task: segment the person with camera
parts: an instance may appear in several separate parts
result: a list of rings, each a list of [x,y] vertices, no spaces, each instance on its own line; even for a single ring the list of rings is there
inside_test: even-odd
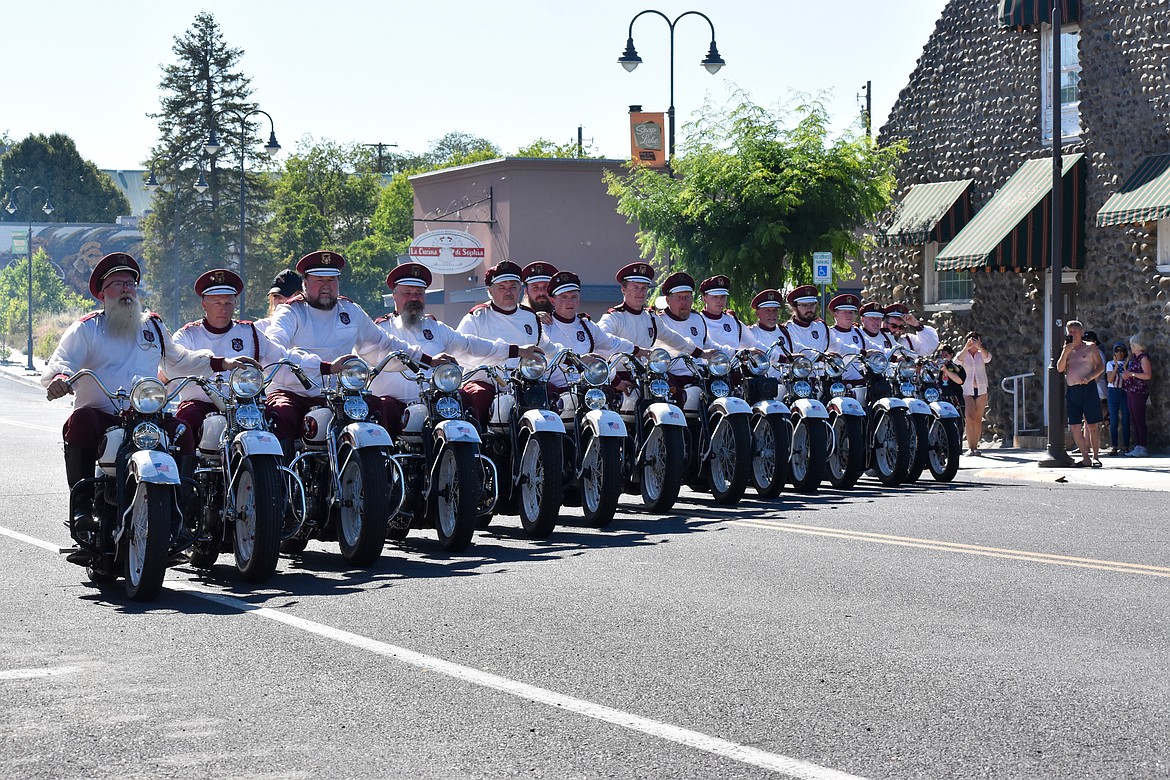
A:
[[[1124,386],[1123,371],[1130,354],[1124,341],[1117,341],[1113,346],[1113,357],[1106,363],[1107,395],[1111,449],[1108,454],[1115,456],[1127,454],[1131,447],[1130,417],[1127,396]]]
[[[1072,320],[1066,324],[1066,342],[1057,362],[1057,371],[1065,374],[1067,419],[1074,440],[1083,459],[1072,464],[1077,467],[1100,467],[1099,450],[1100,431],[1099,424],[1103,417],[1096,382],[1105,369],[1099,349],[1096,344],[1084,341],[1084,326],[1080,321]]]
[[[949,402],[959,410],[964,410],[963,386],[966,380],[966,370],[960,363],[956,362],[953,345],[948,344],[941,344],[937,350],[942,360],[942,374],[939,385],[940,399]]]
[[[988,400],[989,383],[986,366],[992,359],[992,355],[983,344],[981,334],[977,331],[971,331],[966,336],[964,349],[959,354],[957,362],[963,367],[965,374],[963,385],[963,400],[966,434],[970,456],[982,456],[979,447],[982,435],[983,420]]]

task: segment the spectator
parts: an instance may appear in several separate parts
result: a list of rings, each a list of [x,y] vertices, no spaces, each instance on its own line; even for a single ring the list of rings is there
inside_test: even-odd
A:
[[[1084,327],[1080,321],[1072,320],[1066,324],[1067,340],[1057,362],[1057,371],[1065,374],[1067,419],[1072,435],[1082,459],[1072,464],[1077,467],[1100,467],[1099,452],[1099,427],[1102,417],[1096,382],[1105,369],[1097,345],[1084,342]]]
[[[1148,457],[1147,441],[1146,407],[1149,395],[1149,384],[1152,377],[1152,364],[1146,352],[1144,336],[1140,333],[1130,338],[1131,354],[1124,363],[1122,374],[1123,386],[1127,395],[1128,408],[1132,423],[1135,446],[1128,454],[1129,457]]]
[[[1111,450],[1109,454],[1114,456],[1128,453],[1131,444],[1130,417],[1126,391],[1123,386],[1122,371],[1129,354],[1125,342],[1119,341],[1113,345],[1113,357],[1106,363],[1107,387],[1107,396]]]
[[[963,388],[966,378],[966,369],[954,360],[954,348],[949,344],[944,344],[939,347],[939,354],[942,359],[942,374],[939,387],[941,400],[950,402],[960,411],[964,409]]]
[[[1102,414],[1102,421],[1099,425],[1098,442],[1103,439],[1105,426],[1109,421],[1107,398],[1107,381],[1104,371],[1095,382]],[[1097,347],[1103,367],[1109,358],[1103,349],[1097,333],[1092,330],[1085,330],[1084,341]],[[1087,429],[1088,423],[1085,423]]]
[[[963,385],[963,396],[966,433],[969,449],[969,455],[978,456],[982,454],[979,447],[982,434],[983,420],[987,405],[989,388],[986,366],[992,359],[992,354],[983,346],[981,334],[975,330],[967,333],[965,346],[959,356],[958,362],[965,369],[965,379]]]

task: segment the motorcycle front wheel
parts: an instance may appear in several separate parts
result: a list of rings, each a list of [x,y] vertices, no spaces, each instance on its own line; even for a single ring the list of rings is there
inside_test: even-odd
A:
[[[520,477],[518,488],[518,499],[521,524],[526,533],[533,538],[546,538],[554,529],[561,505],[563,486],[563,455],[559,433],[532,433],[524,442],[519,465]]]
[[[940,482],[951,482],[958,471],[961,448],[961,433],[958,418],[933,419],[927,438],[928,455],[927,456],[928,466],[934,479]]]
[[[751,434],[747,414],[736,414],[727,416],[716,423],[711,443],[711,452],[709,463],[711,491],[716,503],[730,504],[737,502],[746,491],[751,465]]]
[[[828,458],[828,479],[834,488],[845,489],[852,487],[858,480],[864,469],[865,459],[864,428],[862,417],[840,414],[833,419],[832,428],[835,439],[834,453]]]
[[[235,490],[236,517],[235,522],[234,551],[237,568],[246,581],[255,583],[265,582],[275,572],[279,555],[285,505],[277,459],[273,456],[262,456],[253,458],[245,457],[239,465]]]
[[[463,551],[470,544],[475,529],[479,497],[482,491],[483,469],[477,462],[474,446],[465,442],[446,445],[440,453],[433,486],[430,507],[440,543],[445,550],[453,552]]]
[[[751,478],[752,484],[758,495],[765,498],[771,498],[779,495],[790,478],[789,471],[789,460],[791,448],[791,438],[786,420],[777,415],[756,415],[752,429],[752,445]]]
[[[827,465],[828,438],[827,421],[820,418],[802,418],[794,416],[790,467],[793,487],[798,492],[807,494],[816,493]]]
[[[644,462],[641,467],[640,486],[643,503],[647,510],[658,513],[669,512],[679,495],[685,467],[685,460],[683,427],[655,425],[650,429],[644,449]]]
[[[928,442],[929,426],[934,418],[921,414],[910,414],[908,419],[910,455],[909,456],[906,483],[914,483],[919,479],[927,465],[928,455]]]
[[[594,527],[605,527],[613,520],[622,488],[621,452],[623,440],[613,437],[600,437],[588,432],[582,442],[584,454],[581,493],[582,507],[585,520]]]
[[[141,602],[152,601],[159,595],[165,577],[170,535],[173,494],[173,488],[167,485],[132,482],[128,489],[133,488],[133,497],[127,521],[126,550],[124,571],[126,595],[132,600]]]
[[[389,487],[387,479],[386,454],[380,449],[372,447],[354,450],[347,448],[339,452],[338,461],[343,464],[339,480],[339,492],[337,510],[337,537],[342,556],[349,563],[356,566],[369,566],[376,562],[380,555],[385,541],[389,514]]]
[[[904,409],[891,412],[880,412],[875,423],[872,446],[873,463],[879,480],[885,486],[895,486],[904,481],[909,464],[909,423]]]
[[[217,471],[216,475],[203,474],[197,475],[199,501],[188,502],[192,513],[198,508],[199,517],[193,517],[196,540],[189,549],[189,562],[192,567],[204,570],[210,569],[216,562],[221,551],[223,531],[218,518],[219,511],[223,504],[221,479]]]

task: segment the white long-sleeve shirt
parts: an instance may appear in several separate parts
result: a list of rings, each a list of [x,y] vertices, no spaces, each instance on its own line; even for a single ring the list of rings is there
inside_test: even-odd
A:
[[[709,338],[708,329],[705,318],[697,312],[692,312],[687,318],[681,319],[675,317],[668,309],[659,320],[660,328],[667,328],[681,335],[694,345],[705,350],[717,347]],[[680,376],[693,376],[691,370],[680,361],[671,365],[670,374]],[[675,349],[667,349],[673,357],[685,353]]]
[[[533,310],[522,305],[509,312],[499,308],[493,303],[485,303],[476,306],[461,320],[456,330],[461,333],[472,335],[489,340],[500,339],[510,345],[525,346],[538,344],[541,339],[542,327]],[[504,365],[509,368],[515,368],[520,360],[516,357],[511,357],[493,364],[485,361],[485,365]]]
[[[704,311],[701,314],[706,322],[708,339],[714,344],[724,348],[730,352],[755,347],[756,342],[750,328],[744,326],[732,311],[725,311],[721,315],[714,317]]]
[[[860,329],[855,326],[843,331],[835,325],[829,328],[829,347],[827,351],[846,357],[860,354],[866,347]],[[863,373],[856,357],[847,363],[844,379],[849,380],[858,380],[863,377]]]
[[[926,325],[917,333],[903,333],[896,338],[897,342],[908,349],[916,355],[925,357],[933,354],[939,345],[940,339],[938,332],[934,327]]]
[[[809,357],[809,351],[814,350],[823,352],[827,350],[830,342],[828,332],[829,328],[823,320],[815,319],[807,324],[802,324],[792,320],[779,326],[785,346],[792,354],[804,353]]]
[[[602,330],[610,334],[624,339],[641,348],[648,349],[659,347],[666,349],[674,354],[686,353],[697,357],[703,350],[688,338],[672,329],[661,325],[661,319],[648,309],[634,312],[623,304],[611,309],[598,321],[597,326]]]

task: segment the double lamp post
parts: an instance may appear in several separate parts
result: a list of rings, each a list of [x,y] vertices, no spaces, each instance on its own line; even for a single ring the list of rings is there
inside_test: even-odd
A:
[[[23,185],[18,185],[9,193],[9,200],[6,210],[13,215],[18,211],[17,200],[18,193],[24,196],[25,202],[24,212],[27,217],[28,288],[27,313],[28,338],[26,351],[27,359],[27,368],[28,372],[34,372],[33,355],[33,259],[32,237],[33,203],[39,190],[46,199],[41,209],[47,216],[54,211],[46,190],[40,186],[27,187]]]

